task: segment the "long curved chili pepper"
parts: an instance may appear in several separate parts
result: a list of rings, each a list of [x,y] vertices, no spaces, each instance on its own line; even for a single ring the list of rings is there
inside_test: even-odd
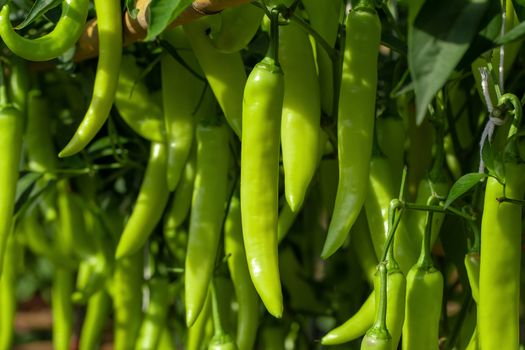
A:
[[[17,281],[19,277],[19,271],[21,262],[20,259],[23,253],[22,246],[15,235],[11,235],[8,240],[7,245],[7,251],[5,257],[6,262],[3,274],[0,278],[0,304],[2,305],[2,309],[0,313],[0,350],[8,350],[13,348],[13,343],[15,327],[14,323],[17,307],[17,292],[16,294]]]
[[[105,290],[100,290],[89,299],[87,306],[87,311],[82,326],[79,343],[79,350],[87,350],[99,348],[102,338],[103,332],[110,315],[112,299]]]
[[[228,123],[240,138],[241,129],[243,91],[246,81],[246,74],[240,52],[230,54],[222,53],[215,49],[206,33],[209,26],[205,18],[183,26],[196,56],[199,62],[209,84],[224,114]]]
[[[387,293],[387,269],[384,263],[381,263],[378,268],[378,272],[374,283],[376,292],[376,314],[374,323],[370,329],[366,333],[361,343],[360,350],[392,350],[392,336],[387,328],[386,319],[388,302]]]
[[[283,310],[282,292],[279,275],[278,254],[277,250],[278,242],[277,224],[278,220],[278,201],[279,155],[281,116],[284,93],[284,78],[276,57],[278,53],[278,25],[275,18],[272,22],[272,41],[268,55],[254,67],[247,81],[244,93],[243,110],[243,127],[241,149],[241,207],[243,235],[250,274],[255,287],[265,306],[272,315],[281,317]]]
[[[280,28],[279,35],[279,61],[283,70],[285,87],[281,125],[281,144],[284,170],[286,199],[293,212],[298,211],[303,202],[310,183],[318,166],[318,156],[320,137],[320,119],[321,113],[319,83],[311,44],[306,33],[293,22]]]
[[[167,178],[169,190],[173,191],[177,185],[181,176],[192,145],[195,128],[196,111],[204,86],[189,70],[171,56],[164,54],[161,60],[163,105],[163,110],[166,127],[166,137],[168,148],[168,157]],[[163,34],[163,38],[179,50],[180,57],[187,62],[192,60],[198,66],[196,59],[189,48],[189,44],[181,27],[177,27]]]
[[[339,168],[339,181],[334,211],[330,224],[327,237],[321,255],[325,259],[332,255],[344,242],[363,205],[365,199],[368,177],[368,173],[373,141],[373,133],[377,76],[377,61],[381,30],[381,23],[375,10],[369,6],[359,3],[349,14],[346,21],[346,37],[340,93],[338,117],[338,146]]]
[[[302,0],[308,14],[311,26],[322,36],[331,47],[335,47],[339,26],[340,18],[342,11],[342,3],[337,0],[320,1],[316,0]],[[334,101],[334,84],[333,63],[331,58],[321,45],[317,44],[317,64],[319,68],[319,78],[321,97],[322,110],[329,116],[333,116]]]
[[[143,273],[143,252],[139,251],[131,256],[117,260],[115,265],[115,269],[113,279],[113,288],[112,292],[114,312],[114,350],[128,350],[134,348],[140,327],[142,318],[142,295]]]
[[[2,274],[3,263],[8,237],[11,233],[13,223],[12,218],[14,209],[16,185],[19,175],[18,169],[21,155],[22,141],[23,116],[19,110],[10,106],[5,106],[0,109],[0,159],[3,159],[0,163],[0,277]]]
[[[237,52],[246,47],[253,38],[260,26],[264,13],[262,10],[248,3],[225,9],[220,13],[220,26],[218,29],[212,28],[211,37],[211,41],[215,48],[220,51],[226,53],[232,53]]]
[[[444,280],[441,272],[434,267],[430,253],[431,245],[431,236],[433,216],[433,212],[427,213],[427,225],[422,243],[421,254],[418,261],[410,270],[407,275],[407,285],[405,315],[405,321],[403,325],[402,340],[402,346],[403,350],[429,349],[439,349],[439,324],[441,313]]]
[[[126,123],[129,126],[138,134],[148,140],[155,142],[165,142],[165,125],[164,120],[160,106],[153,102],[152,98],[146,87],[143,83],[138,81],[141,72],[132,55],[122,55],[117,89],[115,97],[115,105],[120,115]]]
[[[157,350],[166,321],[170,296],[170,290],[169,281],[164,277],[159,276],[157,277],[153,277],[149,282],[149,288],[150,294],[149,303],[145,311],[138,337],[135,349],[140,350]]]
[[[230,151],[229,147],[230,135],[229,129],[225,123],[216,124],[216,121],[208,120],[199,124],[197,128],[197,157],[196,174],[192,202],[184,278],[185,287],[186,322],[189,327],[195,322],[204,305],[215,264],[216,257],[228,193],[228,174],[230,158]]]
[[[83,32],[88,12],[89,0],[74,0],[68,1],[64,0],[62,3],[62,14],[54,29],[49,33],[41,37],[34,39],[29,39],[22,37],[15,32],[9,19],[10,12],[10,8],[8,4],[4,5],[0,13],[0,36],[8,48],[18,56],[31,61],[47,61],[62,55],[65,51],[72,47],[79,38]]]
[[[94,0],[97,16],[97,24],[98,32],[99,52],[97,68],[93,90],[93,94],[91,102],[83,119],[77,130],[69,142],[59,154],[60,157],[67,157],[79,152],[91,141],[103,125],[108,117],[113,104],[118,84],[118,77],[122,53],[122,19],[120,1],[116,0]]]
[[[133,212],[128,220],[118,244],[115,255],[117,259],[130,255],[138,251],[150,235],[161,218],[169,196],[166,179],[166,146],[162,143],[152,142],[150,150],[150,155],[147,167]]]
[[[229,257],[227,262],[233,284],[238,305],[236,342],[239,349],[252,349],[255,343],[257,332],[259,308],[259,299],[250,277],[242,235],[240,204],[239,195],[237,191],[231,198],[227,215],[224,226],[224,235],[225,255]]]

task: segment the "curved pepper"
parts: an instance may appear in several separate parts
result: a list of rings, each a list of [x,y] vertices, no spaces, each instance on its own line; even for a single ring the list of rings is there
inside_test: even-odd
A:
[[[228,174],[230,158],[230,151],[229,147],[230,135],[229,129],[225,123],[216,125],[209,121],[207,125],[202,123],[197,126],[197,159],[196,174],[192,202],[184,276],[185,289],[186,322],[189,327],[195,322],[203,307],[215,264],[215,259],[225,212],[224,208],[227,201],[228,189]]]
[[[113,104],[118,84],[118,77],[122,53],[122,19],[120,1],[116,0],[94,0],[97,16],[97,22],[99,49],[99,55],[93,91],[92,100],[84,117],[73,137],[59,154],[60,157],[66,157],[77,153],[83,149],[94,138],[96,134],[101,128],[108,117]]]
[[[168,151],[167,181],[169,189],[173,191],[177,185],[181,176],[192,145],[195,129],[196,110],[205,84],[200,81],[185,67],[171,56],[164,54],[161,60],[163,108],[166,130],[166,136]],[[195,56],[191,54],[191,49],[187,50],[189,45],[186,39],[182,28],[178,27],[163,34],[163,38],[179,50],[180,55],[186,62],[191,61],[197,63]]]
[[[31,61],[48,61],[61,55],[71,48],[80,37],[83,32],[85,23],[87,18],[89,4],[89,0],[72,0],[68,1],[64,0],[62,3],[62,14],[53,31],[41,37],[34,39],[28,39],[20,36],[15,32],[9,19],[10,11],[9,5],[5,4],[0,12],[0,36],[8,48],[18,56]]]
[[[231,198],[228,212],[224,226],[224,234],[225,256],[229,256],[227,262],[233,284],[238,305],[236,343],[240,349],[253,349],[255,343],[257,332],[259,308],[259,302],[257,293],[250,278],[242,234],[240,203],[239,194],[235,193]]]
[[[281,317],[283,310],[283,303],[278,261],[278,201],[279,155],[281,116],[284,93],[284,82],[282,70],[274,58],[277,53],[276,41],[278,34],[277,23],[272,22],[272,42],[269,55],[256,65],[250,74],[244,91],[243,112],[243,129],[241,147],[241,206],[243,235],[250,274],[255,287],[265,306],[274,317]]]
[[[363,205],[366,194],[370,159],[372,148],[377,78],[377,61],[381,30],[381,23],[375,10],[367,6],[358,6],[349,13],[346,22],[346,40],[344,54],[338,116],[338,146],[339,168],[339,181],[335,205],[326,240],[321,255],[325,259],[329,257],[343,244]]]
[[[110,314],[112,301],[108,293],[104,290],[100,290],[90,298],[88,302],[86,315],[83,322],[80,334],[79,346],[79,350],[87,350],[99,348],[105,326],[108,321]]]
[[[0,109],[0,213],[0,276],[2,275],[3,261],[9,234],[11,234],[13,221],[12,222],[15,200],[16,184],[18,180],[19,174],[18,170],[21,156],[23,122],[23,116],[19,110],[11,106],[7,106]]]
[[[136,64],[135,59],[130,54],[122,56],[117,89],[115,97],[115,105],[120,115],[124,120],[128,126],[132,128],[136,133],[150,141],[157,142],[165,142],[165,124],[161,109],[158,105],[154,103],[145,85],[138,81],[141,73],[139,68]]]
[[[206,32],[209,27],[208,23],[206,19],[200,19],[184,26],[185,31],[196,56],[200,64],[208,82],[225,116],[228,123],[240,138],[241,132],[242,107],[243,99],[243,91],[246,81],[246,74],[243,61],[239,52],[228,54],[220,52],[214,48]]]
[[[150,155],[147,167],[135,206],[131,215],[125,227],[117,247],[115,255],[117,259],[130,255],[138,251],[146,241],[161,218],[168,199],[169,192],[167,188],[166,177],[166,146],[162,143],[152,142],[150,150]]]
[[[226,53],[232,53],[237,52],[246,47],[255,35],[260,26],[264,13],[262,10],[248,3],[225,9],[220,13],[221,21],[219,29],[212,28],[211,37],[211,41],[215,48],[220,51]]]
[[[284,75],[284,97],[281,124],[281,142],[285,183],[286,200],[293,212],[298,211],[302,204],[311,181],[317,169],[320,138],[320,120],[321,112],[319,84],[311,44],[306,33],[293,22],[280,28],[279,36],[279,59]]]

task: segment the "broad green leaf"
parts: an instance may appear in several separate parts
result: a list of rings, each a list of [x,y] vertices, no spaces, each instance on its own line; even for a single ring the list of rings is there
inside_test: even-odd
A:
[[[446,201],[444,205],[444,209],[448,207],[457,199],[466,193],[475,186],[480,183],[480,181],[488,176],[487,174],[483,173],[469,173],[459,178],[453,185],[450,191]]]
[[[36,0],[23,22],[16,26],[15,29],[22,29],[31,23],[36,19],[44,14],[51,9],[56,7],[61,4],[61,0]]]
[[[408,60],[416,95],[416,120],[419,125],[423,121],[427,107],[435,94],[445,83],[451,73],[464,55],[477,32],[479,24],[489,5],[489,0],[428,0],[422,6],[414,22],[408,44]]]
[[[176,18],[191,4],[192,0],[152,0],[149,7],[148,31],[145,41],[151,40],[164,31],[169,24]]]

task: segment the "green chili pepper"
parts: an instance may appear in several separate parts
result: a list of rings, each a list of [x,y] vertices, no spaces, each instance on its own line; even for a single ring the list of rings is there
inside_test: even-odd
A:
[[[7,244],[7,251],[5,257],[5,267],[2,275],[0,278],[0,303],[2,307],[0,314],[0,350],[8,350],[13,348],[13,342],[15,327],[14,323],[17,307],[17,296],[16,289],[19,276],[20,264],[23,253],[22,247],[16,236],[12,234],[9,238]]]
[[[211,40],[214,47],[221,52],[228,53],[235,53],[246,47],[255,35],[260,26],[264,13],[262,10],[248,3],[225,9],[220,14],[220,27],[215,29],[212,25]]]
[[[391,350],[397,349],[405,315],[405,298],[406,282],[403,274],[395,262],[390,259],[387,264],[387,301],[386,322],[387,328],[391,335]],[[321,341],[322,345],[335,345],[340,344],[354,340],[364,335],[374,322],[374,315],[377,310],[375,305],[378,303],[376,292],[380,289],[376,285],[374,290],[366,300],[358,311],[348,320],[340,326],[332,330],[323,337]],[[378,281],[374,279],[374,285]]]
[[[204,86],[189,70],[171,56],[164,54],[161,61],[162,79],[163,109],[166,126],[166,135],[168,147],[168,186],[171,191],[175,189],[182,173],[192,145],[195,126],[195,114]],[[189,46],[181,26],[167,32],[163,36],[171,45],[181,50],[177,51],[186,62],[191,61],[196,62],[194,55],[190,55],[191,49],[185,51]]]
[[[128,125],[139,135],[151,141],[158,142],[165,142],[165,125],[163,115],[160,107],[154,103],[145,85],[138,81],[141,74],[141,70],[136,64],[135,59],[130,54],[122,56],[117,89],[115,97],[115,104],[120,115]]]
[[[277,245],[278,247],[278,194],[280,129],[284,92],[284,78],[277,59],[278,49],[278,25],[276,17],[272,22],[271,44],[268,55],[254,67],[247,81],[244,93],[243,110],[243,133],[241,147],[241,206],[243,235],[249,268],[253,283],[266,308],[274,316],[281,317],[283,308],[282,295],[279,273]]]
[[[236,134],[240,137],[241,133],[241,127],[243,91],[246,81],[246,74],[240,53],[234,53],[228,54],[220,52],[214,48],[206,32],[209,27],[207,20],[204,18],[183,26],[187,36],[209,84],[229,124]]]
[[[211,120],[201,123],[197,126],[197,159],[196,174],[192,201],[187,252],[185,264],[185,290],[186,322],[189,327],[195,322],[204,305],[209,283],[212,277],[223,220],[225,212],[224,208],[227,201],[228,183],[228,174],[230,158],[229,142],[230,138],[230,133],[226,124],[217,125],[215,121]]]
[[[12,219],[14,208],[16,185],[19,175],[18,169],[21,155],[22,139],[23,115],[16,108],[9,106],[3,106],[0,111],[0,159],[3,159],[0,163],[0,277],[2,272],[4,256],[8,239],[12,229]]]
[[[276,325],[269,325],[264,327],[261,331],[261,336],[262,344],[261,348],[267,350],[285,350],[285,331],[283,328]]]
[[[177,349],[174,343],[173,336],[172,336],[170,328],[166,324],[162,332],[161,338],[159,343],[158,350],[177,350]]]
[[[366,332],[372,325],[374,321],[375,305],[375,295],[373,291],[356,313],[344,323],[326,334],[321,340],[321,344],[326,345],[335,345],[344,343],[358,338],[364,335]]]
[[[378,259],[375,253],[372,241],[370,236],[370,232],[364,211],[363,209],[352,228],[350,248],[352,252],[356,257],[361,268],[368,282],[373,286],[374,280],[374,276],[377,269]]]
[[[358,216],[366,196],[369,166],[372,148],[376,89],[377,81],[377,60],[381,29],[381,25],[376,10],[360,3],[349,13],[346,22],[346,37],[340,93],[338,117],[338,146],[339,168],[339,182],[334,211],[330,224],[327,237],[321,256],[326,259],[334,253],[344,242],[353,224]]]
[[[407,277],[407,286],[405,316],[405,321],[403,325],[402,346],[404,350],[419,349],[439,349],[439,324],[441,313],[444,280],[441,272],[434,267],[430,253],[431,245],[431,236],[433,216],[433,212],[427,213],[427,224],[425,230],[424,238],[422,242],[421,254],[418,261],[409,271]]]
[[[152,142],[150,150],[150,155],[147,167],[136,203],[132,213],[125,227],[117,247],[115,256],[118,259],[132,254],[139,250],[151,234],[162,216],[163,212],[168,200],[169,192],[167,188],[166,175],[166,146],[162,143]]]
[[[465,266],[467,273],[471,291],[473,300],[478,304],[479,300],[479,284],[480,262],[480,256],[479,251],[472,251],[465,255],[465,261],[464,259]],[[474,330],[469,342],[465,350],[474,350],[479,349],[479,339],[477,327]]]
[[[10,12],[10,8],[8,4],[4,5],[0,13],[0,36],[8,48],[18,56],[31,61],[44,61],[53,59],[61,55],[71,48],[80,37],[83,32],[88,12],[89,0],[73,0],[71,1],[62,1],[62,14],[53,31],[41,37],[34,39],[29,39],[21,37],[15,32],[9,19]]]
[[[236,340],[237,346],[241,349],[253,349],[257,333],[259,306],[258,296],[250,277],[242,235],[240,201],[238,191],[231,197],[227,216],[224,225],[224,235],[225,255],[229,257],[227,261],[236,296],[238,306],[237,317],[237,327]]]
[[[142,318],[142,295],[143,273],[143,252],[139,251],[131,256],[117,260],[115,266],[112,295],[114,303],[114,317],[115,321],[114,328],[114,350],[128,350],[134,348],[140,327]]]
[[[82,325],[79,343],[79,350],[86,350],[99,348],[104,330],[110,314],[112,301],[108,293],[104,290],[100,290],[89,299],[87,307],[87,312]]]
[[[380,258],[383,254],[387,238],[389,223],[389,209],[391,200],[395,198],[397,190],[394,185],[392,175],[392,170],[388,159],[379,155],[373,155],[370,164],[370,174],[369,185],[364,206],[366,210],[366,215],[376,255]],[[396,259],[399,263],[402,271],[408,271],[417,259],[416,246],[413,246],[405,223],[401,221],[395,233],[394,254]]]
[[[72,271],[59,267],[54,270],[53,281],[51,292],[51,300],[53,323],[52,335],[53,341],[53,349],[62,350],[66,350],[70,349],[70,345],[73,328],[73,309],[71,301],[71,295],[73,291],[74,281],[74,276]]]
[[[163,277],[153,277],[149,282],[149,291],[150,295],[149,302],[144,315],[140,329],[135,349],[140,350],[156,350],[160,341],[161,336],[166,320],[170,296],[170,290],[169,281]]]
[[[521,207],[512,203],[499,203],[498,198],[506,196],[507,198],[522,199],[525,191],[525,180],[524,175],[525,167],[521,164],[505,163],[505,185],[500,184],[497,179],[490,177],[487,182],[481,228],[481,254],[479,284],[478,322],[480,349],[487,349],[502,348],[509,349],[517,349],[519,341],[519,308],[521,237]]]
[[[211,302],[209,292],[208,292],[205,303],[201,312],[192,326],[188,328],[188,335],[186,339],[186,350],[203,350],[203,344],[207,344],[209,338],[206,329],[208,324],[211,320]]]
[[[30,82],[29,71],[28,67],[26,62],[16,57],[11,57],[12,62],[9,66],[10,69],[8,94],[10,99],[13,103],[15,107],[25,114],[27,109],[28,95]]]
[[[281,142],[282,148],[286,198],[293,212],[298,211],[302,204],[310,183],[318,166],[318,158],[320,127],[320,99],[319,84],[311,45],[307,34],[293,22],[280,28],[279,47],[279,61],[282,67],[285,85],[281,127]]]
[[[99,55],[93,91],[92,100],[84,117],[73,137],[59,154],[60,157],[67,157],[79,152],[94,138],[96,134],[101,128],[108,117],[115,98],[118,82],[118,77],[122,53],[122,19],[120,1],[116,0],[94,0],[97,16],[98,41],[99,45]]]
[[[237,350],[238,348],[235,342],[228,333],[224,330],[221,318],[220,308],[219,303],[218,296],[215,290],[215,285],[214,287],[213,282],[210,287],[211,291],[212,303],[212,314],[213,318],[214,334],[210,341],[208,345],[208,350]]]
[[[339,28],[340,16],[342,12],[342,3],[338,0],[319,1],[317,0],[302,0],[309,17],[310,23],[313,29],[317,31],[333,49],[335,45]],[[333,61],[325,50],[317,43],[317,63],[319,71],[319,77],[322,109],[328,116],[334,116],[334,86]]]
[[[378,268],[377,276],[374,283],[376,292],[376,314],[375,321],[371,328],[366,333],[361,344],[361,350],[392,350],[392,338],[386,324],[387,309],[388,305],[387,296],[387,269],[384,263],[381,263]]]

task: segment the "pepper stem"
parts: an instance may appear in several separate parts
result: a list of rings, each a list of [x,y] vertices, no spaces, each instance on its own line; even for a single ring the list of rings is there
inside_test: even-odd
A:
[[[279,11],[275,8],[270,11],[270,43],[268,51],[266,57],[274,59],[276,65],[279,65],[278,53],[279,45]]]
[[[212,316],[214,328],[214,335],[217,336],[221,336],[225,333],[221,322],[219,309],[218,305],[217,296],[213,281],[210,283],[210,287],[212,302]]]
[[[378,269],[379,269],[380,287],[380,294],[378,308],[376,314],[376,318],[373,327],[379,329],[383,330],[387,330],[386,322],[387,306],[387,269],[385,263],[380,263]]]

